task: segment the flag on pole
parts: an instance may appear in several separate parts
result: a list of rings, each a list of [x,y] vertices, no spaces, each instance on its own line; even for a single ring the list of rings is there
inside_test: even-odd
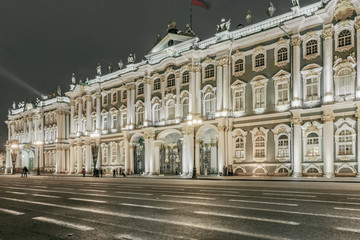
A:
[[[211,4],[207,2],[208,1],[202,0],[192,0],[192,5],[198,6],[208,9],[212,6],[209,5]]]

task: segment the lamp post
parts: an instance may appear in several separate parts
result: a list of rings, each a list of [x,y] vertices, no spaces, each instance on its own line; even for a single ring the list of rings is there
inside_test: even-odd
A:
[[[197,179],[196,166],[196,135],[194,131],[194,153],[193,160],[194,158],[193,167],[193,172],[192,179]],[[188,121],[188,125],[191,126],[195,127],[200,125],[202,122],[203,121],[199,118],[195,119],[193,119]]]
[[[91,134],[90,138],[94,141],[94,145],[91,145],[93,160],[94,169],[93,172],[93,176],[95,177],[96,164],[98,159],[98,155],[99,141],[100,135],[96,130],[95,132]]]
[[[14,141],[11,145],[12,153],[11,151],[12,163],[12,174],[16,175],[15,174],[15,165],[17,156],[17,152],[16,151],[18,150],[19,146],[17,142],[18,141]]]
[[[40,174],[40,157],[41,149],[40,151],[41,146],[45,143],[42,141],[36,141],[35,144],[38,148],[38,160],[37,173],[38,177]]]

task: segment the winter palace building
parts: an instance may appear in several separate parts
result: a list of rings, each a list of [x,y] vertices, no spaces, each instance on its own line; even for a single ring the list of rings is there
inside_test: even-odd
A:
[[[60,91],[51,98],[39,100],[35,103],[21,103],[9,111],[6,162],[7,173],[25,166],[31,169],[64,174],[78,174],[84,169],[90,173],[96,167],[110,172],[114,169],[123,170],[130,174],[173,174],[192,175],[194,164],[198,175],[214,174],[296,176],[360,176],[360,70],[360,0],[323,0],[304,7],[296,5],[289,12],[248,26],[230,30],[230,21],[222,20],[214,36],[201,41],[188,26],[183,32],[176,29],[176,22],[169,22],[167,36],[159,38],[144,60],[136,63],[132,54],[124,68],[121,63],[118,70],[103,74],[99,65],[96,77],[85,82],[77,81],[73,75],[69,91],[63,96]],[[97,162],[93,158],[93,154],[98,155]]]

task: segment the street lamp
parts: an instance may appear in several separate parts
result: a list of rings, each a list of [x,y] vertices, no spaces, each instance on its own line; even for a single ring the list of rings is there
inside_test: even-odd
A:
[[[100,135],[96,130],[95,132],[91,134],[90,138],[94,141],[94,145],[91,145],[93,160],[94,169],[93,172],[93,176],[95,177],[96,164],[98,159],[98,153],[99,141]]]
[[[196,158],[195,160],[196,156],[196,135],[194,131],[194,155],[193,162],[194,160],[193,165],[194,163],[193,168],[193,172],[192,179],[196,179],[197,178],[196,167]],[[189,120],[188,123],[189,126],[193,126],[194,128],[202,123],[202,120],[200,119],[192,119],[194,120]]]
[[[14,141],[11,145],[12,153],[11,151],[12,163],[12,174],[15,174],[15,165],[17,156],[17,152],[16,151],[18,150],[19,146],[17,142],[18,141]]]
[[[36,141],[35,144],[36,145],[38,146],[38,161],[37,174],[39,177],[40,173],[40,154],[41,152],[40,147],[45,143],[42,141]]]

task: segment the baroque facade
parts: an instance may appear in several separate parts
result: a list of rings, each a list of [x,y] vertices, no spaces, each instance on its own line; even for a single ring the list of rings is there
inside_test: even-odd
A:
[[[305,7],[295,6],[290,12],[230,32],[230,22],[222,21],[213,37],[203,40],[197,38],[189,27],[183,32],[178,31],[174,22],[169,23],[167,36],[159,39],[143,61],[135,63],[132,54],[124,68],[102,75],[99,65],[96,78],[77,83],[74,75],[66,97],[58,96],[32,104],[24,104],[11,110],[7,122],[9,130],[6,158],[7,173],[12,171],[11,152],[18,152],[15,167],[28,166],[32,169],[71,174],[80,173],[83,168],[90,173],[95,166],[109,172],[115,169],[121,169],[130,174],[174,174],[191,175],[195,162],[197,174],[226,174],[230,172],[235,175],[352,176],[359,176],[360,156],[360,72],[357,68],[360,64],[360,2],[356,0],[323,0]],[[98,146],[98,162],[93,161],[93,146]],[[10,148],[13,142],[19,143],[20,147],[15,149]],[[98,137],[94,138],[92,133],[98,133]]]

